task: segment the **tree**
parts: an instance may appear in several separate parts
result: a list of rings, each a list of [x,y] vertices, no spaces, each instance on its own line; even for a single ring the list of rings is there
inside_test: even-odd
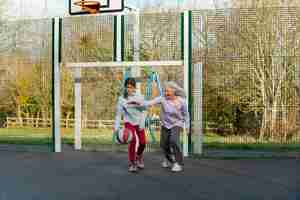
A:
[[[41,117],[44,121],[45,122],[50,118],[51,110],[52,95],[51,94],[52,87],[51,78],[51,67],[48,65],[44,63],[36,63],[38,64],[33,64],[32,68],[33,68],[32,80],[33,84],[32,89],[32,95],[35,100],[37,104],[37,109],[35,113],[37,119]]]
[[[31,78],[32,70],[24,67],[23,68],[22,64],[18,64],[18,61],[16,60],[15,64],[10,66],[9,73],[9,77],[8,81],[6,85],[6,88],[9,94],[9,98],[14,108],[16,108],[16,115],[19,119],[21,124],[22,122],[22,117],[25,116],[27,109],[28,108],[30,103],[31,91],[30,89],[32,86]]]
[[[207,16],[207,21],[206,32],[214,36],[207,40],[214,41],[212,47],[206,46],[206,63],[210,64],[208,71],[215,73],[215,83],[211,84],[225,95],[234,104],[238,105],[243,112],[255,112],[261,120],[260,134],[259,138],[272,138],[277,135],[282,138],[286,139],[289,133],[293,130],[296,125],[295,120],[295,105],[298,105],[300,99],[295,96],[297,75],[296,73],[299,67],[296,57],[299,53],[299,34],[296,33],[299,28],[299,13],[297,8],[256,8],[248,9],[233,9],[223,13],[219,10],[216,14]],[[222,68],[217,69],[213,63]],[[210,58],[214,58],[213,62]]]
[[[232,3],[232,7],[237,8],[256,8],[271,7],[275,8],[276,7],[295,7],[299,5],[300,1],[298,0],[233,0]]]
[[[8,111],[12,114],[16,115],[21,121],[21,117],[34,117],[39,118],[40,114],[45,119],[49,118],[51,110],[51,69],[49,52],[51,52],[51,41],[49,35],[51,32],[51,20],[44,20],[22,21],[6,21],[2,27],[4,31],[0,34],[0,37],[3,41],[0,46],[1,54],[1,63],[7,71],[7,81],[3,86],[5,93],[10,99],[6,104],[10,109],[15,108],[15,111]]]
[[[251,92],[255,97],[256,107],[262,104],[262,120],[260,134],[260,139],[262,139],[268,134],[272,139],[276,134],[286,140],[289,133],[292,132],[296,125],[295,116],[296,114],[294,106],[299,104],[299,99],[295,94],[295,82],[298,78],[296,73],[299,66],[295,58],[299,51],[299,36],[297,32],[299,25],[297,22],[299,18],[297,8],[264,8],[264,1],[257,1],[257,7],[255,13],[256,22],[248,23],[247,33],[241,34],[239,30],[240,45],[245,49],[244,55],[249,58],[251,69],[251,79],[253,87]],[[272,1],[270,5],[289,6],[296,1]]]

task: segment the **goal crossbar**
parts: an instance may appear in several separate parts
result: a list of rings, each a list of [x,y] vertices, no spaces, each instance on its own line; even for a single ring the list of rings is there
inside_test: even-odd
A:
[[[142,67],[149,66],[153,67],[172,66],[176,67],[181,66],[185,65],[183,64],[185,63],[181,60],[176,60],[178,61],[143,61],[123,62],[84,62],[70,63],[66,63],[66,67],[71,68],[95,68],[114,67]]]

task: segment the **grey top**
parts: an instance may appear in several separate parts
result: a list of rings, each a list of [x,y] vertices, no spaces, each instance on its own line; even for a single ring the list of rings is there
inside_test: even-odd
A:
[[[162,105],[161,106],[161,112],[160,116],[161,122],[163,126],[169,129],[172,128],[176,126],[184,128],[188,128],[190,127],[190,123],[188,110],[186,100],[183,98],[178,96],[176,101],[172,101],[164,97],[157,97],[152,100],[146,101],[142,104],[141,105],[146,107],[158,104]]]

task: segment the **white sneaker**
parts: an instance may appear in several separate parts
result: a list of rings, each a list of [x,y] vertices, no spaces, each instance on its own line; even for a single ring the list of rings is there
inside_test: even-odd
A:
[[[134,172],[132,173],[137,172],[137,166],[135,165],[130,165],[128,171],[130,172]]]
[[[137,160],[137,167],[140,169],[144,169],[145,167],[143,160],[144,159],[141,159]]]
[[[171,157],[172,162],[174,163],[176,161],[175,157],[176,156],[172,154]]]
[[[176,162],[176,163],[173,164],[171,171],[175,172],[179,172],[183,170],[183,167]]]
[[[171,163],[166,159],[164,159],[164,160],[161,165],[162,165],[163,168],[167,168],[171,167]]]

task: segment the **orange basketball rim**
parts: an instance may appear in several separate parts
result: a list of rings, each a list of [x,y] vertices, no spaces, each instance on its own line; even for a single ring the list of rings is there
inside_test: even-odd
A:
[[[86,11],[92,14],[98,13],[100,9],[100,5],[101,6],[99,1],[87,0],[82,0],[74,2],[74,5],[79,6],[81,7],[82,11]]]

